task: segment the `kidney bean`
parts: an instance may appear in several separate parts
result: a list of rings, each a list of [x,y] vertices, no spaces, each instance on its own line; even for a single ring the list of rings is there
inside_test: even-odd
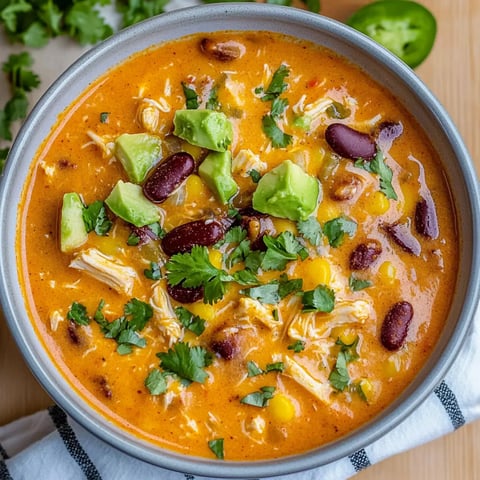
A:
[[[380,143],[386,143],[390,144],[392,142],[397,138],[402,135],[403,131],[403,124],[399,122],[385,121],[380,124],[378,128],[377,141]]]
[[[396,224],[384,224],[383,228],[392,240],[403,249],[403,250],[416,256],[419,256],[421,252],[421,246],[417,239],[413,236],[408,226],[404,224],[394,223]]]
[[[181,303],[185,303],[186,304],[195,302],[203,298],[204,294],[204,290],[203,286],[197,287],[184,287],[180,285],[167,285],[167,291],[170,296],[175,300]]]
[[[387,349],[393,351],[397,350],[402,347],[405,341],[410,323],[413,317],[413,307],[408,301],[400,301],[392,306],[384,319],[381,330],[381,344]]]
[[[374,240],[369,240],[365,243],[360,243],[351,253],[349,260],[349,265],[351,270],[366,270],[378,257],[382,253],[382,248],[380,243]]]
[[[170,256],[179,253],[184,253],[190,251],[194,245],[206,246],[210,246],[216,243],[224,236],[225,228],[220,220],[212,219],[206,219],[189,222],[181,225],[173,229],[164,236],[161,243],[163,251]]]
[[[149,176],[143,186],[143,193],[148,199],[155,203],[160,203],[166,200],[175,190],[195,169],[195,163],[193,158],[188,152],[179,152],[173,154],[159,164]]]
[[[78,333],[77,326],[73,321],[70,321],[68,326],[67,329],[68,337],[72,343],[76,345],[80,345],[81,344],[81,340]]]
[[[325,132],[325,139],[334,152],[343,157],[351,159],[356,159],[361,158],[365,160],[369,160],[373,159],[376,153],[376,146],[372,137],[368,134],[357,131],[348,126],[341,123],[332,123],[327,128]]]
[[[253,250],[266,250],[266,246],[263,241],[263,235],[274,235],[276,232],[274,225],[270,217],[257,211],[250,207],[239,210],[241,217],[241,226],[247,231],[249,239],[251,243],[250,248]]]
[[[438,222],[436,212],[435,204],[431,198],[427,199],[423,198],[416,204],[415,215],[415,226],[417,232],[425,237],[432,239],[436,239],[439,234]]]
[[[210,347],[213,351],[221,357],[226,360],[230,360],[234,357],[237,352],[237,346],[232,337],[228,337],[228,338],[220,340],[215,340],[211,342]]]
[[[203,38],[200,42],[200,48],[203,53],[210,57],[223,62],[228,62],[241,57],[245,52],[245,46],[238,42],[231,40],[223,42],[218,42],[208,38]]]

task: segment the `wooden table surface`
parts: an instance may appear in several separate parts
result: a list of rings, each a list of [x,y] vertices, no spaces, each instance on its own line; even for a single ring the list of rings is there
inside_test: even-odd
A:
[[[434,13],[438,22],[438,34],[434,49],[426,62],[417,69],[418,74],[445,106],[459,129],[473,158],[478,171],[480,171],[480,0],[419,0]],[[357,480],[406,480],[411,479],[434,480],[480,480],[480,420],[464,427],[452,434],[387,460],[366,470],[357,476]],[[51,404],[51,400],[29,372],[7,328],[4,320],[0,315],[0,426],[24,415],[32,413]],[[36,60],[34,69],[41,73],[43,90],[79,53],[79,49],[67,39],[61,39],[45,49],[34,52]],[[365,0],[323,0],[322,14],[344,21],[357,8],[369,2]],[[19,51],[18,47],[11,48],[0,35],[0,61],[4,60],[10,52]],[[3,76],[0,80],[0,105],[5,103],[7,91],[6,83]],[[40,92],[36,92],[31,99],[36,100]],[[57,54],[52,54],[53,49],[57,49]]]

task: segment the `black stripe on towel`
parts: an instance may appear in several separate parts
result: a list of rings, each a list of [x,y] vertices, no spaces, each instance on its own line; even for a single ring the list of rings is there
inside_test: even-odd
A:
[[[370,466],[372,464],[371,463],[365,450],[366,449],[361,449],[356,452],[352,454],[348,457],[355,470],[355,472],[359,472],[364,469]]]
[[[443,381],[435,388],[434,392],[438,398],[445,409],[451,421],[455,430],[465,424],[465,419],[463,414],[460,408],[457,400],[455,395],[445,381]]]
[[[0,445],[0,458],[4,460],[9,459],[9,456],[6,451],[2,445],[1,443]]]
[[[85,475],[87,480],[101,480],[101,477],[95,466],[92,462],[88,455],[80,444],[73,430],[69,424],[65,413],[56,404],[48,409],[51,418],[56,427],[59,434],[62,439],[67,450],[71,456],[79,466]]]
[[[0,459],[0,480],[13,480],[4,461]]]

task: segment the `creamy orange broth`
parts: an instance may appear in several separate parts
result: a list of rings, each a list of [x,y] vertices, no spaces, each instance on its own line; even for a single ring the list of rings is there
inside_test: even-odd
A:
[[[415,120],[376,81],[330,51],[277,34],[226,32],[212,36],[215,41],[235,40],[245,47],[244,55],[226,63],[199,51],[200,36],[188,37],[139,54],[105,74],[63,113],[34,160],[19,211],[18,257],[22,284],[30,316],[50,355],[75,390],[98,411],[129,432],[168,449],[199,456],[214,457],[206,442],[224,438],[225,458],[233,460],[274,458],[312,449],[354,430],[388,406],[412,380],[432,350],[447,316],[457,271],[454,215],[448,189],[436,155]],[[109,213],[115,225],[106,237],[90,232],[87,243],[72,253],[60,253],[57,222],[64,192],[79,192],[86,204],[105,199],[119,179],[127,180],[125,171],[111,153],[111,143],[120,133],[152,132],[162,138],[163,158],[178,150],[188,150],[199,163],[205,152],[172,137],[174,111],[185,108],[182,81],[207,95],[213,83],[220,81],[218,95],[222,108],[234,126],[233,158],[243,149],[249,149],[265,163],[264,173],[289,158],[322,183],[324,195],[314,214],[321,224],[343,215],[357,222],[357,231],[337,248],[331,247],[324,235],[318,248],[301,238],[310,258],[288,262],[285,272],[289,278],[302,278],[304,292],[324,283],[335,292],[335,309],[330,313],[301,313],[301,298],[292,294],[276,305],[259,305],[271,318],[262,318],[238,303],[240,286],[232,281],[223,299],[210,306],[200,301],[185,307],[206,320],[206,330],[198,337],[181,327],[172,309],[180,305],[171,298],[163,310],[158,305],[158,293],[165,290],[165,257],[157,239],[140,246],[128,246],[129,227]],[[354,166],[354,161],[336,156],[325,140],[325,127],[336,121],[371,135],[382,121],[402,122],[403,132],[384,153],[399,200],[387,200],[379,190],[379,176]],[[143,381],[159,365],[158,352],[165,352],[179,340],[211,350],[212,343],[221,335],[231,335],[237,351],[230,360],[214,353],[206,382],[186,385],[169,376],[167,393],[151,395]],[[131,355],[118,355],[116,341],[106,338],[92,319],[87,327],[76,325],[65,317],[74,301],[85,306],[91,318],[101,299],[105,301],[104,315],[110,322],[122,315],[124,305],[133,297],[155,306],[153,317],[139,335],[147,340],[145,348],[133,347]],[[228,214],[196,173],[159,207],[164,210],[164,230],[197,219]],[[131,295],[121,294],[100,280],[69,266],[74,255],[91,247],[136,270],[137,275]],[[288,65],[287,89],[280,95],[290,102],[278,125],[294,139],[288,148],[273,148],[261,128],[261,117],[270,111],[270,102],[262,102],[254,92],[259,85],[266,88],[280,64]],[[415,310],[405,343],[396,351],[387,350],[380,341],[381,325],[392,304],[407,300]],[[349,287],[351,251],[368,239],[379,242],[382,252],[368,268],[353,274],[372,283],[369,287],[355,292]],[[426,190],[434,197],[440,234],[437,239],[422,238],[413,227],[415,205]],[[358,337],[357,358],[347,365],[351,383],[341,392],[328,381],[340,350],[338,338],[349,344]],[[321,108],[308,130],[295,126],[294,117],[308,111],[309,104],[322,99],[339,102],[352,111],[346,119],[334,120]],[[247,361],[260,366],[291,359],[322,389],[322,400],[289,369],[247,377]],[[386,233],[382,224],[406,223],[422,247],[418,257],[401,249]],[[237,208],[248,206],[256,185],[234,166],[233,175],[241,190],[232,202]],[[241,403],[239,399],[266,386],[276,387],[272,398],[264,408]],[[354,197],[334,200],[337,186],[353,176],[359,181]],[[150,105],[162,107],[156,129],[142,121],[142,110]],[[209,247],[211,261],[227,270],[223,254],[233,246]],[[152,261],[161,263],[164,278],[156,282],[142,274]],[[286,229],[301,237],[294,221],[273,218],[277,236]],[[279,270],[258,273],[261,283],[280,278]],[[297,353],[287,347],[303,340],[306,349]],[[100,123],[100,113],[108,111],[108,122]],[[229,271],[244,268],[241,262]]]

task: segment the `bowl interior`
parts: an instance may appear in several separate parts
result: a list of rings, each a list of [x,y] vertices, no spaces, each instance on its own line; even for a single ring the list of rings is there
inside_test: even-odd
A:
[[[0,217],[2,221],[0,267],[3,286],[1,296],[4,311],[15,338],[32,371],[50,394],[75,420],[107,442],[138,458],[167,468],[200,475],[244,478],[284,474],[325,464],[358,450],[390,430],[418,406],[440,381],[456,355],[469,325],[478,294],[478,216],[479,194],[474,172],[467,153],[457,132],[441,106],[410,69],[382,48],[362,35],[335,21],[297,9],[258,4],[219,4],[201,6],[165,14],[125,30],[88,52],[59,78],[38,103],[22,128],[13,147],[3,179],[0,197]],[[440,154],[441,161],[453,194],[458,216],[458,235],[460,243],[459,274],[455,297],[445,329],[430,359],[411,385],[380,417],[339,441],[303,455],[272,461],[248,462],[222,462],[191,458],[159,449],[149,443],[131,437],[98,414],[78,397],[55,367],[39,342],[25,311],[25,305],[20,288],[15,255],[17,212],[14,206],[19,203],[31,160],[60,113],[96,78],[134,53],[165,41],[197,32],[211,32],[216,30],[263,30],[279,32],[315,42],[337,52],[359,66],[394,94],[425,130],[431,142]]]

